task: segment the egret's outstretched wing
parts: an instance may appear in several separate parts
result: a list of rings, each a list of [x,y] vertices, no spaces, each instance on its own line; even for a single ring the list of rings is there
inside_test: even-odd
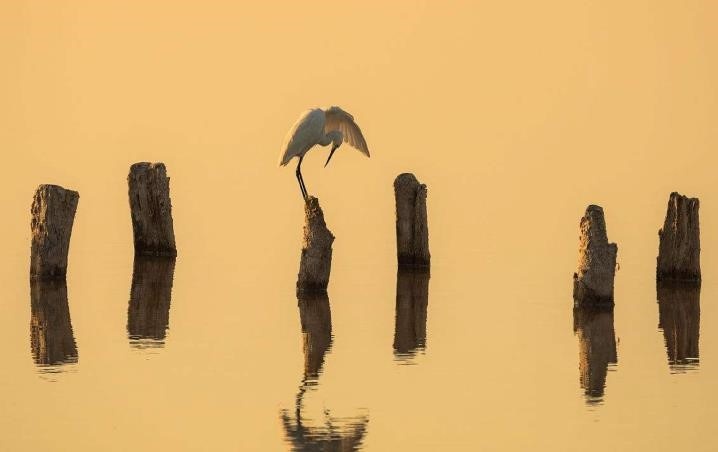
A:
[[[320,109],[314,109],[303,112],[287,134],[281,149],[279,162],[280,166],[286,165],[293,157],[302,155],[308,151],[311,147],[317,144],[324,134],[324,125],[325,117],[324,112]]]
[[[335,130],[342,132],[344,142],[348,143],[353,147],[360,151],[368,157],[370,156],[367,144],[359,127],[354,121],[353,116],[335,105],[325,110],[325,133]]]

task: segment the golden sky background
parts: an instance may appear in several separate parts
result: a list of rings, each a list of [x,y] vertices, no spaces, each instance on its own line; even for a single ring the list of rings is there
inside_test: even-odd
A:
[[[243,2],[3,1],[0,47],[8,70],[2,71],[1,144],[7,170],[1,202],[24,211],[32,189],[40,182],[58,183],[81,191],[81,210],[99,208],[108,200],[124,197],[123,179],[132,161],[166,161],[172,180],[192,182],[173,186],[177,197],[187,189],[188,203],[224,203],[241,195],[245,208],[267,215],[301,207],[292,170],[274,168],[284,134],[303,109],[338,104],[353,114],[365,133],[373,155],[369,162],[346,146],[327,170],[320,169],[327,150],[312,151],[304,169],[309,190],[328,202],[365,209],[371,201],[381,203],[376,210],[388,208],[392,199],[385,199],[394,175],[412,170],[441,197],[499,196],[512,204],[533,195],[558,203],[627,202],[628,192],[662,206],[667,192],[677,189],[698,195],[711,189],[718,107],[715,84],[718,32],[713,24],[718,7],[714,2],[587,2],[565,1],[531,2]],[[217,219],[211,210],[188,234],[210,233]],[[470,213],[460,213],[471,224],[484,222]],[[125,212],[113,208],[108,214],[124,220]],[[352,215],[339,210],[339,221]]]

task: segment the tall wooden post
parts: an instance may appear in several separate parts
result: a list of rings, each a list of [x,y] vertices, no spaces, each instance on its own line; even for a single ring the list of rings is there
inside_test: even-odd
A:
[[[69,247],[72,229],[79,198],[78,192],[65,189],[56,185],[40,185],[36,190],[31,209],[32,218],[31,223],[31,232],[32,236],[30,274],[31,278],[44,279],[63,279],[66,275]]]
[[[396,213],[397,258],[400,267],[411,268],[428,268],[430,264],[430,257],[428,239],[427,212],[426,204],[427,192],[427,186],[420,183],[412,173],[402,173],[395,179],[394,184]]]
[[[166,169],[164,163],[153,163],[144,162],[132,164],[128,175],[129,197],[133,228],[135,255],[156,256],[173,256],[177,255],[173,226],[171,202],[169,192],[169,178],[166,173]]]
[[[332,254],[332,244],[335,238],[326,225],[323,213],[317,198],[310,196],[305,203],[305,220],[303,240],[297,286],[297,294],[326,293],[330,277]]]
[[[674,192],[670,194],[663,228],[659,232],[659,253],[657,259],[657,280],[678,280],[701,281],[700,256],[699,203],[698,198],[689,198]]]
[[[613,305],[614,281],[617,252],[617,244],[608,242],[603,210],[600,206],[589,205],[580,223],[578,271],[574,274],[574,306],[592,304]]]

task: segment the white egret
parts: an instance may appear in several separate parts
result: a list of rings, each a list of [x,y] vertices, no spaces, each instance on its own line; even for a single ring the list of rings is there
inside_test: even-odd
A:
[[[303,113],[289,131],[283,145],[279,164],[284,167],[293,158],[298,156],[299,160],[296,170],[296,174],[303,197],[306,201],[308,194],[301,173],[301,164],[305,154],[316,145],[326,146],[332,144],[330,153],[324,166],[326,167],[335,151],[344,141],[369,157],[370,155],[366,142],[352,115],[336,106],[325,109],[311,109]]]

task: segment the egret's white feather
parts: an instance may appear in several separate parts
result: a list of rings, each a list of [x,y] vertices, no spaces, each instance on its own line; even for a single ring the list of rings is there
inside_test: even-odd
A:
[[[325,115],[324,132],[327,133],[336,130],[340,131],[343,136],[343,141],[360,151],[368,157],[370,156],[369,150],[366,142],[360,129],[354,120],[353,116],[347,112],[336,106],[332,106],[324,111]]]
[[[341,132],[342,140],[360,151],[368,157],[369,153],[368,147],[361,131],[355,122],[352,115],[336,106],[324,110],[320,109],[311,109],[303,112],[286,135],[281,151],[279,165],[284,167],[293,157],[302,157],[314,146],[318,144],[324,146],[331,144],[333,139],[338,139],[338,133],[333,138],[330,132]]]

